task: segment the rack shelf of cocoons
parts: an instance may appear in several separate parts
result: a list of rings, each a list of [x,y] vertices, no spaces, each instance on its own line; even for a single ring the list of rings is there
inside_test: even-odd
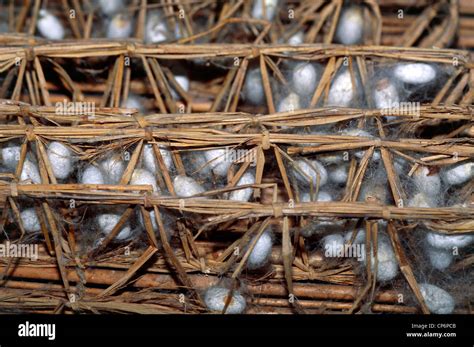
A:
[[[37,1],[24,2],[14,1],[1,5],[1,20],[0,33],[17,33],[33,35],[52,41],[67,39],[83,40],[92,39],[104,39],[121,40],[129,38],[135,38],[142,42],[152,44],[156,43],[181,41],[186,42],[209,42],[210,40],[238,42],[252,42],[260,37],[259,33],[267,31],[269,24],[266,20],[248,17],[244,18],[233,17],[234,13],[242,6],[242,2],[234,1],[229,1],[224,4],[218,1],[210,1],[198,4],[192,4],[188,1],[177,0],[171,3],[161,1],[121,0],[103,0],[91,2],[67,1]],[[240,35],[228,38],[232,32],[240,32]]]
[[[0,63],[2,76],[0,98],[22,101],[35,105],[55,105],[59,108],[71,108],[71,114],[76,111],[70,102],[80,102],[91,108],[100,106],[136,108],[140,113],[232,112],[241,111],[255,114],[262,113],[289,112],[300,109],[327,106],[337,107],[376,108],[402,113],[408,108],[417,109],[423,102],[435,105],[470,105],[472,101],[472,63],[467,51],[440,49],[397,48],[378,46],[357,46],[319,45],[290,46],[233,44],[227,45],[143,45],[132,42],[81,42],[30,45],[26,47],[0,47]]]
[[[276,0],[228,1],[224,4],[219,1],[209,1],[199,5],[177,0],[172,4],[155,1],[106,0],[97,2],[57,1],[39,2],[10,2],[2,12],[0,33],[22,33],[41,36],[49,40],[102,38],[117,39],[135,38],[146,43],[176,42],[181,43],[226,43],[249,42],[286,43],[294,45],[305,43],[339,43],[348,45],[361,44],[371,45],[389,42],[395,37],[396,45],[411,46],[418,44],[424,47],[443,47],[450,44],[456,34],[458,19],[458,7],[456,1],[441,0],[412,6],[400,1],[398,6],[381,7],[375,1],[360,1],[356,3],[338,0],[313,2]],[[401,17],[400,11],[406,11],[407,21]]]
[[[33,124],[10,124],[1,126],[2,166],[0,193],[2,204],[1,224],[9,240],[23,244],[41,243],[41,266],[20,258],[20,265],[12,267],[8,257],[1,258],[4,272],[10,274],[3,290],[12,297],[1,305],[6,309],[14,307],[25,312],[54,310],[48,291],[57,292],[57,301],[74,294],[74,299],[60,309],[77,311],[174,312],[226,311],[230,313],[255,312],[409,312],[467,313],[471,299],[468,280],[472,274],[473,209],[471,201],[473,148],[470,139],[462,137],[431,140],[414,138],[386,139],[381,134],[369,136],[361,132],[368,115],[362,110],[357,116],[361,130],[351,135],[312,135],[258,131],[226,132],[221,125],[266,124],[276,129],[288,126],[288,114],[254,116],[239,114],[182,115],[129,117],[120,115],[106,116],[114,111],[98,109],[97,118],[80,118],[70,126],[56,126],[69,121],[62,115],[41,115],[45,108],[13,105],[3,105],[10,110],[2,113],[28,120]],[[321,181],[334,177],[323,164],[324,155],[313,156],[314,151],[339,157],[341,151],[347,151],[349,166],[346,183],[339,185]],[[255,168],[249,160],[242,163],[228,151],[222,160],[222,149],[256,149]],[[195,170],[196,153],[188,161],[183,152],[204,152],[202,163]],[[147,304],[142,306],[131,300],[131,293],[138,290]],[[459,107],[444,117],[463,117]],[[306,111],[309,126],[319,118]],[[241,179],[250,173],[255,178],[241,186]],[[34,293],[32,299],[24,300],[25,290]],[[211,169],[203,178],[200,173],[205,166]],[[342,117],[327,115],[334,124]],[[301,121],[292,127],[307,126]],[[175,126],[164,129],[163,122]],[[288,301],[288,294],[299,299]],[[297,167],[287,163],[303,162]],[[54,281],[44,288],[44,281]],[[153,156],[146,156],[149,147]]]

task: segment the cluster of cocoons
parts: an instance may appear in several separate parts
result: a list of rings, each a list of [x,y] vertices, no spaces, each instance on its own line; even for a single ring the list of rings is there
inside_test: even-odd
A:
[[[218,286],[212,286],[205,291],[204,297],[204,301],[209,311],[216,313],[222,313],[224,309],[229,296],[231,292],[230,290],[224,287]],[[234,290],[232,293],[229,304],[225,312],[227,314],[240,314],[245,312],[246,306],[246,299],[238,290]]]

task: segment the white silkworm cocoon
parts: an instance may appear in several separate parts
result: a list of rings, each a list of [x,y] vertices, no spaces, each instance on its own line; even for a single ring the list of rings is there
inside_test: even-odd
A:
[[[317,73],[316,69],[313,64],[304,62],[302,62],[297,64],[294,68],[292,76],[292,83],[293,89],[297,94],[302,95],[308,95],[314,93],[316,88],[317,78]]]
[[[346,45],[352,45],[360,43],[362,41],[364,32],[364,18],[362,8],[359,6],[351,6],[351,7],[344,9],[341,14],[338,23],[336,31],[336,40],[340,43]]]
[[[408,204],[409,207],[429,208],[433,208],[437,206],[436,200],[432,197],[425,194],[426,193],[418,192],[413,197],[409,199]]]
[[[320,190],[318,193],[318,195],[316,201],[321,202],[329,202],[333,201],[333,199],[330,193],[326,191]],[[311,202],[311,196],[310,192],[306,192],[301,195],[301,202]]]
[[[107,30],[107,37],[111,39],[121,39],[130,37],[132,33],[133,29],[132,21],[130,17],[124,14],[119,13],[115,15],[109,23]]]
[[[245,100],[254,105],[259,105],[265,103],[265,93],[264,93],[262,77],[259,69],[253,69],[248,72],[245,79],[242,92],[244,96]]]
[[[143,155],[144,165],[147,170],[153,173],[157,172],[159,169],[159,167],[152,144],[145,144],[143,151]],[[170,151],[160,146],[159,150],[162,157],[165,165],[168,171],[172,168],[173,162],[172,155]]]
[[[267,263],[271,253],[273,243],[271,233],[268,231],[264,231],[256,243],[247,260],[246,267],[251,270],[260,268]]]
[[[425,84],[430,82],[434,80],[437,74],[436,70],[432,65],[424,63],[402,63],[404,64],[399,64],[394,68],[393,73],[396,78],[405,83],[414,84]]]
[[[440,176],[436,173],[432,173],[429,167],[424,166],[420,166],[413,174],[413,180],[418,191],[424,193],[425,195],[435,197],[439,195],[441,190],[441,181]]]
[[[116,13],[125,7],[125,4],[123,0],[99,0],[99,5],[103,13],[107,15],[112,15]]]
[[[434,232],[427,232],[426,237],[426,242],[433,247],[437,248],[451,251],[455,248],[462,248],[468,246],[474,242],[474,234],[469,234],[447,235],[443,234]]]
[[[184,90],[182,91],[188,92],[190,87],[190,81],[188,77],[183,75],[178,75],[174,76],[175,79],[177,84]],[[180,95],[173,89],[172,88],[171,93],[173,98],[175,99],[179,99],[180,97]]]
[[[232,161],[228,154],[227,149],[211,149],[213,150],[208,150],[203,153],[207,161],[209,166],[216,176],[226,177],[229,169],[232,163]]]
[[[353,86],[350,71],[351,70],[347,69],[335,76],[329,91],[327,102],[327,106],[333,106],[346,107],[350,106],[355,94],[354,92],[357,87],[357,83],[355,80],[356,86]]]
[[[290,93],[284,98],[280,101],[277,108],[277,112],[292,112],[301,108],[300,99],[298,95],[294,93]]]
[[[126,166],[124,162],[119,155],[114,155],[104,160],[100,163],[100,167],[105,174],[106,182],[109,184],[118,184],[122,177]]]
[[[167,26],[166,19],[161,15],[160,11],[153,11],[148,14],[145,27],[145,43],[157,43],[165,41],[169,39],[170,33]]]
[[[431,284],[425,283],[421,283],[419,286],[421,293],[430,312],[436,314],[449,314],[453,312],[455,307],[455,303],[454,299],[448,292],[443,289]]]
[[[25,159],[20,177],[21,182],[22,181],[30,181],[34,184],[40,184],[41,182],[41,178],[37,165],[28,159],[26,157]]]
[[[328,179],[328,175],[327,171],[323,165],[319,161],[315,160],[304,160],[300,159],[294,161],[292,168],[296,179],[301,183],[305,185],[310,185],[310,181],[314,187],[316,187],[319,179],[319,186],[323,186],[327,183]],[[295,167],[299,168],[298,171]]]
[[[229,193],[229,200],[246,202],[249,201],[252,196],[253,192],[253,188],[247,188],[243,189],[235,190]],[[236,186],[252,184],[256,183],[255,182],[255,176],[254,174],[250,172],[245,172],[239,180]]]
[[[37,24],[37,28],[40,34],[44,37],[50,40],[62,40],[65,35],[65,31],[63,26],[61,22],[58,18],[48,11],[42,8],[39,12]]]
[[[381,109],[389,109],[399,107],[399,103],[400,101],[398,91],[396,85],[387,78],[384,78],[377,81],[373,94],[374,103],[376,108]]]
[[[105,184],[105,179],[100,169],[95,166],[91,165],[89,165],[84,171],[81,176],[80,181],[81,184],[94,184],[101,185]]]
[[[99,214],[96,218],[97,223],[102,233],[107,235],[110,234],[121,218],[121,214],[107,213]],[[126,240],[132,236],[132,230],[129,225],[125,223],[120,230],[116,237],[117,240]]]
[[[58,179],[65,179],[69,177],[73,170],[73,162],[72,151],[65,145],[59,142],[51,142],[48,148],[47,153],[51,166],[54,176]]]
[[[453,253],[454,252],[429,246],[427,246],[425,250],[429,260],[432,267],[438,270],[442,271],[448,268],[452,263],[454,258]]]
[[[340,250],[344,247],[344,237],[340,234],[332,234],[325,236],[321,241],[323,248],[324,253],[326,257],[336,257],[336,256]]]
[[[130,181],[130,185],[151,185],[153,188],[153,192],[160,192],[160,190],[157,184],[155,176],[150,172],[144,169],[135,169],[133,173]]]
[[[441,171],[441,175],[442,179],[446,184],[451,185],[457,185],[465,183],[471,180],[474,176],[474,162],[468,162],[466,163],[462,163],[453,167],[449,167]]]
[[[287,43],[290,45],[298,45],[303,44],[304,40],[304,33],[300,31],[294,34],[289,38],[288,39]]]
[[[181,175],[177,175],[173,181],[173,185],[175,192],[178,197],[188,197],[204,193],[205,189],[198,183],[192,178],[187,176]]]
[[[397,276],[398,272],[398,263],[396,257],[389,240],[385,238],[381,237],[378,239],[377,258],[378,262],[377,271],[377,280],[383,282],[391,280]],[[374,251],[371,247],[371,265],[373,272],[375,268],[375,260]],[[366,256],[364,251],[361,256],[365,265],[366,262]]]
[[[279,0],[256,0],[254,3],[251,14],[253,18],[260,19],[265,19],[269,21],[272,21],[278,9],[278,4]]]
[[[217,286],[212,286],[206,290],[204,297],[204,301],[208,309],[213,312],[220,313],[224,310],[228,295],[231,293],[229,289]],[[244,312],[246,307],[246,301],[242,294],[238,291],[234,290],[231,297],[230,302],[225,312],[227,314],[240,314]]]
[[[11,170],[15,170],[19,161],[21,152],[21,146],[12,144],[10,143],[1,149],[1,160],[2,158],[1,164],[2,164],[6,167]]]
[[[365,244],[366,239],[365,230],[363,229],[359,229],[356,233],[356,235],[354,239],[353,244]],[[353,232],[351,231],[347,232],[346,232],[344,236],[344,242],[349,245],[352,239]]]
[[[348,176],[348,169],[349,169],[347,164],[341,164],[339,165],[331,165],[331,166],[327,168],[329,180],[334,183],[339,184],[344,184],[347,182]]]
[[[35,209],[33,208],[29,208],[22,211],[21,210],[20,217],[22,222],[23,228],[24,228],[26,232],[31,233],[37,232],[41,230],[41,227],[39,219]]]

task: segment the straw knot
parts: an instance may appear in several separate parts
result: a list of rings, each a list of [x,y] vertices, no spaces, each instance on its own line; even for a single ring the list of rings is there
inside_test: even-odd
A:
[[[34,47],[26,47],[24,51],[25,55],[25,59],[29,62],[35,61],[34,60],[36,56],[34,49]]]
[[[126,50],[127,50],[127,54],[128,56],[132,56],[135,55],[136,49],[136,45],[133,43],[127,43]]]
[[[389,209],[385,207],[382,210],[382,215],[383,219],[387,220],[391,219],[391,213]]]
[[[279,218],[283,216],[283,209],[281,204],[277,204],[276,203],[272,204],[273,211],[273,215],[275,218]]]
[[[266,130],[262,132],[262,146],[263,150],[268,150],[270,147],[271,146],[270,142],[269,131]]]
[[[146,128],[148,125],[148,123],[144,116],[140,114],[134,114],[134,116],[133,116],[141,128]]]
[[[34,126],[32,125],[27,125],[25,131],[27,141],[32,142],[36,140],[36,136],[34,132]]]
[[[256,47],[252,47],[251,51],[252,53],[252,58],[259,57],[261,54],[260,48]]]
[[[10,195],[13,197],[17,197],[18,195],[18,190],[17,183],[13,182],[11,183],[10,184]]]
[[[23,117],[28,117],[30,115],[30,111],[31,111],[30,105],[20,104],[19,106],[19,110],[18,114]]]
[[[149,191],[146,191],[144,195],[144,200],[143,198],[144,203],[144,207],[147,209],[149,209],[153,207],[153,206],[150,200],[151,194]]]

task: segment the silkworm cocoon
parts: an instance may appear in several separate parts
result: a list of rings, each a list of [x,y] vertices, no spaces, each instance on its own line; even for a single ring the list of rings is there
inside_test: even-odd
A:
[[[213,150],[208,150],[204,152],[205,157],[208,163],[208,166],[211,168],[215,175],[222,177],[226,177],[229,169],[232,163],[232,161],[228,157],[226,149],[211,149]]]
[[[469,245],[474,242],[474,234],[447,235],[433,232],[428,232],[426,235],[426,239],[428,244],[436,248],[447,250],[451,250],[452,251],[454,247],[459,248],[465,247]]]
[[[474,176],[474,162],[468,162],[457,165],[453,167],[449,167],[443,170],[441,174],[442,179],[446,184],[451,185],[457,185],[465,183],[472,179]]]
[[[95,166],[91,165],[89,165],[84,171],[81,176],[80,179],[80,183],[83,184],[96,184],[100,185],[105,184],[105,180],[103,175],[100,169]]]
[[[122,103],[122,107],[132,109],[137,109],[139,113],[144,113],[145,109],[143,105],[142,100],[138,96],[131,94],[130,94],[125,102]]]
[[[41,182],[41,178],[37,165],[28,159],[26,158],[24,162],[20,178],[21,181],[30,181],[34,184],[40,184]]]
[[[59,142],[51,142],[48,148],[47,153],[53,172],[56,178],[61,179],[67,179],[73,170],[73,162],[72,153],[70,149],[65,145]]]
[[[388,109],[398,107],[400,101],[398,92],[397,88],[394,83],[393,83],[387,78],[383,78],[376,82],[375,88],[373,92],[373,96],[375,107],[379,109]]]
[[[253,188],[244,188],[246,189],[241,189],[233,191],[229,194],[229,200],[238,201],[242,201],[244,202],[249,201],[252,196],[253,192]],[[254,184],[255,182],[255,178],[254,174],[250,172],[245,172],[239,180],[237,184],[237,186],[241,185]]]
[[[107,15],[111,15],[114,14],[119,11],[125,7],[124,1],[122,0],[99,0],[99,5],[103,13]]]
[[[41,230],[40,222],[37,214],[34,208],[29,208],[22,211],[21,210],[20,216],[22,223],[23,226],[26,232],[31,233],[37,232]]]
[[[329,202],[334,200],[329,192],[320,190],[318,193],[318,195],[316,201],[321,202]],[[302,202],[311,202],[311,194],[308,192],[306,192],[302,194],[301,199]]]
[[[419,285],[421,293],[430,312],[436,314],[449,314],[453,312],[455,307],[455,302],[452,296],[448,292],[443,289],[427,283],[423,283]]]
[[[296,33],[289,38],[287,43],[290,45],[298,45],[302,44],[304,40],[304,35],[302,31]]]
[[[96,220],[102,233],[106,234],[106,235],[110,234],[113,229],[118,223],[121,217],[121,214],[105,213],[106,214],[101,214],[96,217]],[[115,238],[118,240],[125,240],[131,237],[132,231],[129,225],[125,224]]]
[[[10,143],[1,149],[1,157],[0,159],[2,159],[1,163],[6,167],[11,170],[15,170],[17,166],[18,162],[20,158],[21,148],[21,146],[12,144]]]
[[[159,166],[155,156],[154,150],[152,144],[147,144],[144,146],[143,153],[144,165],[147,170],[153,173],[157,172],[159,170]],[[170,151],[164,148],[160,147],[159,151],[160,151],[162,157],[165,165],[168,170],[170,170],[173,164],[172,156]]]
[[[329,257],[334,257],[343,246],[344,248],[344,237],[340,234],[332,234],[324,237],[321,241],[323,248],[324,254]]]
[[[265,95],[263,87],[263,83],[260,71],[259,69],[253,69],[247,73],[243,87],[243,93],[245,100],[251,104],[255,105],[259,105],[265,103]]]
[[[389,204],[389,195],[390,193],[386,184],[381,184],[370,182],[366,182],[362,186],[359,196],[359,201],[369,202],[374,203],[379,203],[385,205]]]
[[[329,91],[327,102],[327,106],[333,106],[346,107],[350,106],[355,94],[354,92],[357,87],[352,85],[352,81],[350,71],[349,69],[345,69],[345,70],[337,75],[334,79]]]
[[[105,177],[108,184],[118,184],[122,177],[125,170],[125,165],[124,161],[120,157],[120,155],[114,155],[104,160],[100,163],[100,167],[105,174]]]
[[[426,248],[426,253],[430,262],[431,266],[436,269],[441,271],[446,269],[447,268],[452,264],[454,256],[452,251],[448,251],[443,249],[441,249],[428,246]]]
[[[224,310],[228,295],[231,293],[229,289],[217,286],[214,286],[207,289],[204,296],[204,300],[206,305],[209,310],[220,314]],[[230,302],[225,312],[227,314],[240,314],[244,312],[246,307],[246,300],[238,290],[234,290],[231,297]]]
[[[317,73],[316,69],[313,64],[302,62],[297,64],[294,68],[292,76],[292,83],[293,89],[297,94],[302,95],[308,95],[314,92],[316,87],[317,79]]]
[[[413,197],[409,199],[408,204],[409,207],[430,208],[435,208],[437,204],[435,200],[430,196],[429,196],[424,193],[420,192],[417,192]]]
[[[391,280],[397,276],[398,272],[398,263],[394,252],[391,246],[390,241],[382,237],[378,238],[377,258],[378,262],[377,271],[377,280],[383,282]],[[374,251],[371,247],[371,265],[373,272],[375,267],[375,260]],[[366,256],[364,251],[362,257],[364,264],[366,263]]]
[[[124,14],[119,13],[115,15],[109,23],[107,30],[107,37],[111,39],[116,39],[127,38],[131,36],[133,29],[133,27],[131,18]]]
[[[353,244],[365,244],[366,239],[365,230],[363,229],[359,229],[356,233],[356,235],[354,239]],[[349,244],[352,238],[353,232],[351,231],[347,232],[346,232],[344,236],[344,242],[347,244]]]
[[[344,164],[339,164],[341,165],[333,165],[328,168],[328,176],[330,181],[337,184],[344,184],[347,182],[348,176],[348,165]]]
[[[322,163],[326,165],[335,164],[339,164],[344,162],[344,155],[341,153],[326,153],[318,156],[318,160]]]
[[[272,250],[272,245],[273,243],[271,233],[268,231],[264,231],[256,243],[255,246],[249,256],[246,264],[247,268],[252,270],[260,268],[267,263]]]
[[[429,196],[439,196],[441,189],[441,181],[440,176],[436,173],[431,173],[431,171],[428,167],[424,166],[420,166],[414,173],[412,177],[416,186],[418,191],[423,193]]]
[[[293,167],[293,171],[297,180],[301,183],[305,185],[310,185],[310,182],[312,182],[313,186],[316,187],[319,178],[319,185],[323,186],[327,183],[328,179],[328,175],[327,171],[323,165],[319,162],[315,160],[308,160],[308,161],[300,159],[295,161],[294,165],[299,168],[299,171]],[[300,171],[305,174],[303,176]]]
[[[190,83],[188,76],[178,75],[174,77],[178,85],[186,92],[188,92],[189,91]],[[173,98],[175,99],[179,99],[180,97],[178,93],[173,89],[172,88],[171,93]]]
[[[290,94],[280,101],[277,108],[277,112],[292,112],[301,108],[300,99],[298,95],[294,93],[290,93]]]
[[[178,197],[188,197],[204,193],[205,189],[198,183],[192,178],[187,176],[181,175],[177,175],[173,181],[173,185],[175,192]]]
[[[44,37],[50,40],[62,40],[65,35],[65,31],[63,26],[61,22],[58,18],[48,11],[44,9],[41,9],[38,16],[37,27],[40,34]]]
[[[364,18],[362,8],[358,6],[352,6],[348,8],[343,10],[339,19],[336,31],[336,39],[339,43],[347,45],[351,45],[359,43],[362,41],[364,30]]]
[[[253,18],[260,19],[265,19],[271,21],[272,21],[278,9],[278,4],[279,0],[256,0],[254,3],[251,14]]]
[[[435,68],[431,65],[424,63],[404,63],[396,66],[393,71],[395,77],[401,81],[405,83],[414,84],[424,84],[433,81],[435,78],[437,73]]]
[[[155,176],[150,172],[144,169],[135,169],[133,173],[130,181],[130,185],[150,185],[153,187],[153,191],[156,192],[160,192],[160,190],[157,184]]]
[[[168,40],[170,35],[165,18],[164,19],[158,10],[153,12],[149,13],[146,21],[145,40],[146,43],[157,43],[162,42]]]

